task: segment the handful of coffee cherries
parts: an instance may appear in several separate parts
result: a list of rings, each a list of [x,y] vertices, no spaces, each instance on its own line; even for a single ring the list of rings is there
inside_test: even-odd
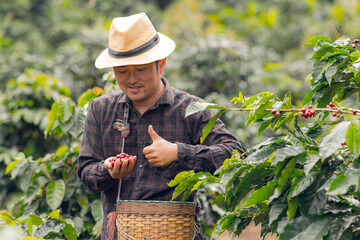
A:
[[[109,159],[109,163],[110,162],[112,167],[114,167],[115,163],[119,158],[120,161],[120,165],[124,164],[123,163],[123,162],[128,161],[134,156],[124,153],[120,153],[122,154],[117,154],[116,156]]]

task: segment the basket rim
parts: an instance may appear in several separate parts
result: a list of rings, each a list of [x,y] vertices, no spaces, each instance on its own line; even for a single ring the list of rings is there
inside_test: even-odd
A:
[[[117,203],[126,202],[131,202],[148,203],[164,203],[181,204],[195,204],[195,202],[190,202],[174,201],[169,201],[153,200],[117,200]]]

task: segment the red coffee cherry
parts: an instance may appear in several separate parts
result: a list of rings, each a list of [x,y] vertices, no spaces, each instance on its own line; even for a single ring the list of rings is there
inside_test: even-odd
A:
[[[117,154],[116,156],[109,159],[110,164],[111,162],[112,167],[114,166],[116,161],[119,160],[120,162],[120,166],[124,163],[122,162],[129,161],[132,156],[125,153],[120,153],[122,154]]]

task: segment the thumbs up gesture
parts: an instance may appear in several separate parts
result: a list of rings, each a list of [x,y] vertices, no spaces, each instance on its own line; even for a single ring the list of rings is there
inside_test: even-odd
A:
[[[148,132],[153,142],[152,144],[148,146],[143,149],[143,153],[147,159],[148,159],[150,164],[154,165],[156,167],[164,167],[168,165],[172,162],[176,160],[177,160],[177,156],[178,148],[177,144],[169,142],[164,139],[157,134],[154,130],[152,126],[153,125],[149,125],[148,130]]]

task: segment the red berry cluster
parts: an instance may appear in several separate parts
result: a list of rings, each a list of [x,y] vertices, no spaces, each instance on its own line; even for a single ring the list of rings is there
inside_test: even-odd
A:
[[[338,117],[340,117],[340,113],[337,113],[335,112],[331,115],[334,117],[340,118]]]
[[[333,103],[329,102],[329,104],[325,107],[329,109],[330,110],[327,110],[323,108],[313,108],[312,104],[307,107],[303,107],[302,109],[279,109],[281,110],[273,109],[266,109],[266,111],[270,111],[271,113],[272,114],[278,117],[281,115],[281,112],[299,112],[301,116],[305,118],[312,117],[319,111],[330,112],[333,114],[331,115],[338,118],[343,114],[348,114],[359,115],[360,110],[352,109],[350,113],[348,109],[344,110],[343,109],[338,107]]]
[[[342,146],[347,145],[347,144],[348,143],[345,142],[341,143]]]
[[[110,164],[111,162],[112,167],[114,166],[116,161],[119,159],[120,161],[120,165],[122,165],[124,161],[126,161],[130,160],[130,158],[131,156],[125,153],[120,153],[122,154],[117,154],[116,156],[111,158],[112,159],[109,159]]]
[[[351,42],[353,42],[352,47],[353,48],[355,49],[357,47],[355,46],[360,46],[360,45],[359,45],[360,41],[359,39],[355,39]]]
[[[333,111],[332,116],[335,117],[339,118],[342,112],[343,113],[349,113],[347,112],[337,111],[339,112],[334,112]],[[330,108],[337,109],[339,108],[334,104],[330,102],[326,107],[326,108]],[[357,115],[358,111],[358,110],[353,109],[352,111],[353,115]]]
[[[326,107],[327,108],[336,108],[338,107],[334,104],[330,102]],[[333,111],[332,116],[335,117],[339,118],[340,117],[340,113],[338,112],[334,112]]]
[[[302,117],[306,118],[311,117],[316,113],[315,110],[312,109],[312,105],[310,105],[306,108],[302,108],[300,114]]]
[[[272,109],[271,112],[273,114],[276,116],[280,116],[280,111],[279,113],[276,109]]]
[[[336,105],[330,102],[326,107],[327,108],[336,108]]]

